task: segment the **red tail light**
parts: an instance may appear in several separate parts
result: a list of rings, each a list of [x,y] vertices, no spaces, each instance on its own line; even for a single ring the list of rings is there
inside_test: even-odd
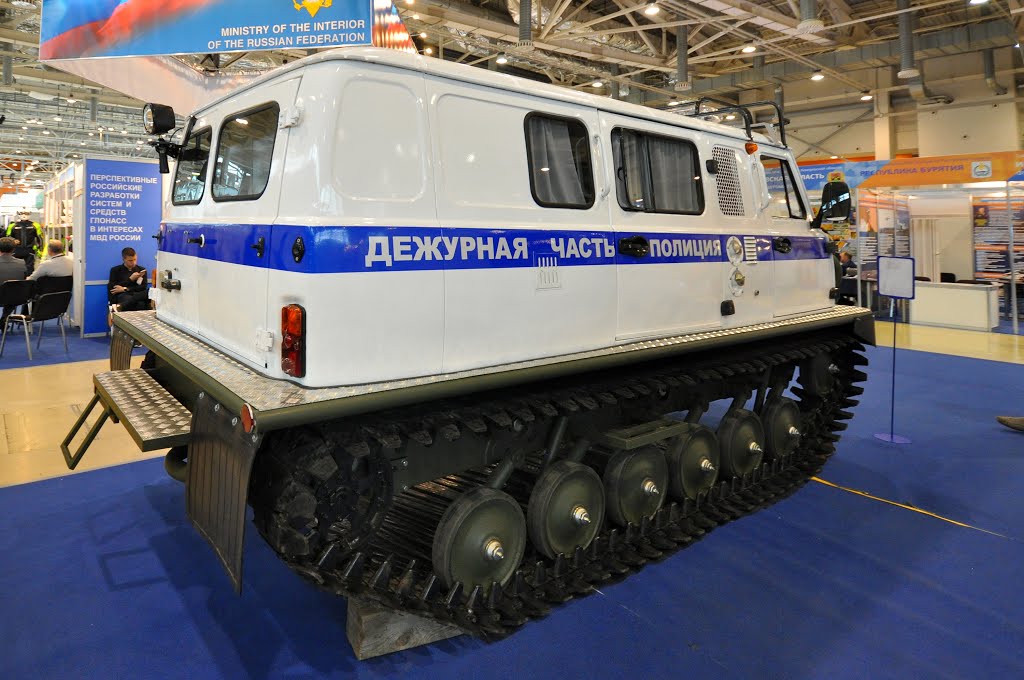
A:
[[[294,377],[304,377],[305,371],[305,309],[299,305],[292,304],[282,308],[281,323],[282,342],[281,349],[281,368],[287,374]]]

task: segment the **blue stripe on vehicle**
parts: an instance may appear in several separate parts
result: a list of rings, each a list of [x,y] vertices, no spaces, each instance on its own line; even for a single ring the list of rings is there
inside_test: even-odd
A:
[[[188,224],[166,223],[160,251],[188,255],[202,259],[302,273],[345,273],[379,271],[415,271],[599,265],[668,264],[726,261],[725,244],[728,234],[677,234],[572,230],[462,229],[428,227],[357,227],[227,224]],[[795,237],[793,251],[783,259],[818,259],[826,257],[823,240],[812,237]],[[617,253],[617,239],[627,236],[642,236],[648,241],[649,253],[641,259]],[[758,260],[772,259],[770,239],[758,235]],[[263,236],[266,246],[263,259],[252,246]],[[203,236],[203,245],[188,242]]]

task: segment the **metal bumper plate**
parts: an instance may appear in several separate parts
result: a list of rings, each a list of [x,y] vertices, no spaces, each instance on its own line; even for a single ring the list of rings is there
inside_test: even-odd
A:
[[[536,380],[705,349],[720,344],[737,344],[775,336],[857,322],[870,316],[870,309],[846,306],[837,306],[825,311],[755,325],[635,342],[601,349],[465,371],[369,384],[320,388],[309,388],[262,375],[231,357],[157,318],[154,311],[127,312],[115,314],[115,325],[195,380],[199,387],[212,394],[236,414],[242,403],[247,403],[260,414],[257,420],[263,431],[285,426],[344,416],[482,389],[489,389]]]

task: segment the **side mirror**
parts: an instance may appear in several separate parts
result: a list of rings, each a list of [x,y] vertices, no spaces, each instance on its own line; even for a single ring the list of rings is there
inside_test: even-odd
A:
[[[851,213],[851,196],[849,186],[844,182],[834,181],[828,183],[823,187],[818,222],[825,221],[832,221],[839,222],[848,221]]]

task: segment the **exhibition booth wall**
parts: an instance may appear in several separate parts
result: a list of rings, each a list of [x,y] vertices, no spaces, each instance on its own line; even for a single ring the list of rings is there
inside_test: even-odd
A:
[[[1020,278],[1024,254],[1024,152],[995,153],[808,165],[800,169],[812,197],[822,184],[833,179],[845,180],[854,192],[856,208],[850,225],[838,225],[832,235],[842,249],[849,251],[857,264],[856,301],[886,310],[886,304],[873,298],[878,256],[913,257],[921,296],[898,312],[904,322],[981,330],[1004,329],[1019,333],[1018,303]],[[1014,253],[1015,274],[1011,275],[1010,252]]]

